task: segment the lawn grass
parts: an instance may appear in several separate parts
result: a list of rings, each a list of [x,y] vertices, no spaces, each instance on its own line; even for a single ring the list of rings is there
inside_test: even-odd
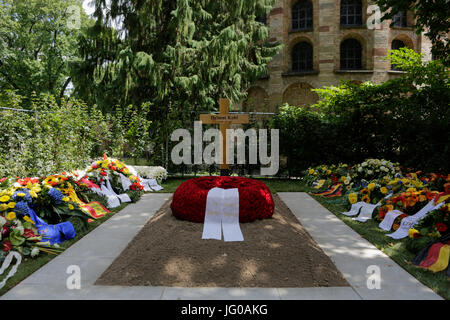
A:
[[[348,209],[341,205],[330,203],[326,198],[310,195],[315,199],[323,206],[334,214],[345,223],[380,250],[387,255],[399,265],[421,282],[429,287],[444,298],[450,300],[450,280],[446,277],[445,271],[436,273],[419,268],[411,264],[411,260],[416,256],[405,248],[406,239],[396,240],[386,236],[389,232],[384,231],[378,227],[378,223],[374,220],[370,220],[364,223],[352,220],[353,218],[340,214]]]
[[[49,255],[42,252],[37,258],[30,258],[28,257],[24,258],[15,275],[7,281],[6,285],[0,290],[0,297],[30,275],[56,257],[55,255]],[[301,192],[305,190],[303,186],[299,184],[295,181],[275,179],[260,179],[265,182],[273,193],[284,191],[285,192],[291,191],[292,192]],[[129,204],[123,204],[120,206],[110,210],[112,214],[109,214],[103,218],[90,223],[88,230],[77,235],[74,239],[65,242],[60,245],[61,248],[67,249],[101,224],[109,219],[128,205]],[[162,185],[164,189],[157,193],[174,193],[180,184],[193,177],[187,177],[183,178],[168,178]],[[7,274],[8,270],[3,273]]]
[[[18,268],[16,273],[13,277],[9,279],[4,287],[0,291],[0,296],[4,295],[8,291],[14,287],[26,278],[46,264],[57,256],[44,253],[40,253],[38,257],[34,258],[26,257],[22,260],[22,262]],[[60,244],[60,248],[66,249],[68,248],[92,231],[96,229],[99,225],[103,223],[112,217],[117,213],[126,207],[130,203],[124,203],[114,209],[110,209],[111,213],[100,219],[96,220],[89,224],[89,228],[85,231],[79,234],[73,239]],[[9,269],[13,267],[11,266],[4,272],[4,275],[8,275]],[[12,265],[14,265],[15,261],[14,259]]]
[[[302,183],[298,180],[294,180],[273,178],[255,178],[255,180],[259,180],[265,183],[269,188],[272,193],[283,192],[307,192],[309,189]],[[169,178],[162,184],[163,190],[159,191],[161,193],[174,193],[180,184],[194,177],[195,176],[186,176],[183,178],[177,177],[173,177]]]
[[[387,232],[380,229],[375,221],[370,220],[365,223],[355,221],[350,217],[340,214],[348,209],[341,205],[331,203],[334,202],[322,197],[317,197],[311,194],[312,189],[305,184],[302,180],[295,180],[271,178],[260,178],[260,180],[268,186],[272,193],[283,192],[307,192],[322,205],[363,237],[388,256],[399,265],[421,282],[446,299],[450,300],[450,281],[444,272],[435,273],[421,269],[411,264],[410,261],[416,256],[405,248],[406,239],[399,240],[395,240],[386,236]],[[186,177],[184,178],[170,178],[162,185],[166,189],[162,191],[173,193],[180,184],[190,178]]]
[[[370,220],[366,223],[362,223],[354,221],[350,218],[339,213],[347,210],[341,205],[331,203],[326,198],[318,197],[312,195],[317,201],[363,237],[388,256],[407,271],[424,284],[446,299],[450,299],[450,281],[446,276],[444,271],[436,274],[413,266],[410,262],[415,256],[405,248],[405,240],[396,240],[386,237],[386,232],[378,228],[378,224]],[[41,254],[38,258],[34,259],[27,258],[23,261],[14,277],[8,280],[7,284],[0,291],[0,296],[5,293],[31,274],[50,261],[55,257],[45,254]],[[259,178],[268,186],[272,193],[283,192],[308,192],[312,190],[300,180],[294,180],[271,178]],[[61,245],[62,248],[68,248],[98,226],[112,217],[124,208],[129,204],[122,204],[121,206],[111,210],[111,214],[90,224],[90,229],[79,235],[74,239],[66,242]],[[163,189],[158,193],[173,193],[180,184],[193,177],[186,177],[182,178],[169,178],[162,183]]]

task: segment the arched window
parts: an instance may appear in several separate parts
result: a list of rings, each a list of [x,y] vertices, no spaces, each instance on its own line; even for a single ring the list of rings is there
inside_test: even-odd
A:
[[[397,27],[407,27],[407,15],[406,11],[400,11],[393,17],[392,22],[392,26]]]
[[[405,43],[403,41],[399,40],[393,40],[391,46],[391,50],[397,50],[401,48],[406,47]],[[394,70],[401,71],[401,69],[396,66],[397,65],[391,64],[391,69]]]
[[[393,40],[391,46],[391,50],[397,50],[401,48],[406,47],[405,43],[403,41],[399,40]]]
[[[313,28],[313,6],[310,0],[299,0],[292,8],[292,30],[296,30],[311,29]]]
[[[341,43],[340,50],[340,66],[341,70],[355,70],[362,69],[362,47],[359,41],[355,39],[347,39]]]
[[[341,17],[341,25],[344,26],[358,26],[362,25],[362,4],[360,0],[342,0],[341,3],[340,15]]]
[[[306,42],[300,42],[293,47],[292,54],[292,71],[294,72],[313,71],[313,49],[312,45]]]

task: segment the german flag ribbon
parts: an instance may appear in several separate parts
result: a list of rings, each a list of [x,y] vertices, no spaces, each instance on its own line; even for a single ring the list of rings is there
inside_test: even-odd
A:
[[[68,194],[69,199],[73,202],[78,204],[82,210],[84,212],[90,216],[94,219],[102,218],[103,217],[107,214],[111,212],[110,211],[97,202],[92,202],[87,204],[80,200],[77,195],[74,189],[70,188],[65,190]]]
[[[450,268],[449,264],[450,256],[450,234],[447,234],[436,241],[429,243],[426,247],[422,249],[416,257],[412,260],[412,264],[424,269],[434,272],[438,272],[443,271],[447,269],[447,275],[450,275]]]
[[[320,196],[324,196],[333,194],[337,192],[340,187],[342,187],[342,184],[337,184],[333,186],[332,185],[331,189],[328,190],[320,193],[316,193],[313,195]]]
[[[439,252],[439,256],[436,262],[428,268],[430,271],[435,272],[439,272],[444,270],[448,267],[449,263],[450,255],[450,245],[446,244],[441,248]]]

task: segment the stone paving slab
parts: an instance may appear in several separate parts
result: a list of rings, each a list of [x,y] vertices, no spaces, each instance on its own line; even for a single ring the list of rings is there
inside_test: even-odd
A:
[[[411,300],[415,299],[426,300],[442,300],[442,298],[429,288],[421,283],[386,255],[348,226],[306,193],[277,193],[282,199],[317,243],[331,259],[360,297],[364,299]],[[381,289],[368,289],[367,282],[371,273],[367,272],[369,266],[375,266],[379,268],[381,277]]]
[[[139,202],[128,206],[81,239],[61,254],[24,280],[0,298],[5,299],[85,299],[90,296],[93,300],[97,296],[88,293],[95,292],[103,299],[107,299],[109,292],[112,298],[117,295],[117,290],[105,289],[105,294],[100,294],[101,290],[92,285],[120,254],[134,237],[173,194],[145,194]],[[81,276],[81,290],[68,290],[66,285],[67,279],[71,276],[67,272],[68,266],[80,266]],[[130,293],[126,289],[123,293]],[[162,289],[159,295],[161,298]],[[123,298],[124,294],[119,296]]]
[[[318,288],[279,288],[278,291],[281,299],[284,300],[361,300],[361,297],[357,294],[353,288],[349,287],[322,287]]]
[[[305,193],[279,193],[281,197],[306,229],[343,274],[352,287],[328,288],[199,288],[153,287],[93,286],[93,284],[123,250],[132,239],[172,195],[168,194],[147,194],[137,203],[128,206],[33,274],[4,295],[1,299],[15,300],[19,299],[78,300],[243,300],[336,300],[381,299],[442,299],[430,289],[420,283],[380,251],[361,237],[344,223]],[[368,265],[380,265],[382,277],[381,290],[368,290],[366,284],[368,275],[366,271]],[[66,272],[69,265],[78,265],[81,271],[81,290],[68,290],[66,286],[67,279],[70,275]]]

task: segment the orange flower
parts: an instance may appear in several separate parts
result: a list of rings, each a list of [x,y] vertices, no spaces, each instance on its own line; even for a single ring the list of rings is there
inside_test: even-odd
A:
[[[370,194],[370,191],[366,188],[362,189],[360,192],[361,194],[366,195]]]
[[[446,193],[449,193],[450,191],[450,183],[446,183],[445,185],[444,183],[444,188]]]
[[[431,201],[436,196],[437,192],[432,191],[430,192],[426,192],[426,196],[429,201]]]

